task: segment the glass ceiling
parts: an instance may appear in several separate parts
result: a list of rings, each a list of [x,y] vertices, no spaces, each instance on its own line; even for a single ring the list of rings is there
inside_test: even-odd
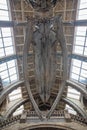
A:
[[[87,56],[87,26],[79,26],[81,27],[76,27],[75,30],[74,44],[73,49],[73,53],[82,55],[83,56]],[[71,73],[70,78],[76,80],[76,81],[81,83],[85,85],[87,84],[87,77],[86,79],[87,75],[87,62],[82,61],[73,59],[72,60]],[[80,0],[79,6],[78,9],[79,7],[77,14],[77,20],[83,20],[87,19],[87,0]]]
[[[73,48],[73,53],[78,54],[83,56],[87,56],[87,26],[81,27],[83,26],[78,26],[80,27],[75,27],[74,43]],[[82,60],[72,59],[71,66],[70,79],[74,81],[75,82],[79,82],[84,85],[84,88],[86,84],[87,86],[87,62],[81,61]],[[80,0],[78,8],[77,16],[77,20],[83,20],[87,19],[87,0]],[[68,89],[67,97],[77,100],[81,100],[80,99],[81,94],[77,91],[69,86]],[[66,105],[66,109],[68,109],[70,113],[72,113],[71,110],[72,109],[73,113],[76,114],[76,112],[70,107]]]
[[[0,27],[0,58],[15,54],[15,49],[13,37],[13,32],[12,28],[8,28],[10,27],[6,28],[2,27],[1,29]],[[10,60],[10,61],[0,64],[0,76],[2,80],[3,86],[4,87],[5,87],[12,83],[17,81],[18,79],[18,75],[17,60]],[[0,20],[6,21],[10,21],[11,18],[10,17],[9,7],[8,4],[9,6],[8,2],[10,1],[6,0],[0,0]],[[13,92],[9,94],[8,99],[9,104],[10,102],[14,102],[14,101],[22,98],[22,95],[21,88],[19,88],[13,91]],[[17,112],[15,111],[14,115],[22,113],[23,109],[23,106],[20,107],[21,109],[22,110],[18,109]]]

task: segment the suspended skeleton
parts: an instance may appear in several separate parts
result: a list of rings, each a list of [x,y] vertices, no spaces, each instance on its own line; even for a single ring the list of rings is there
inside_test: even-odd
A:
[[[56,51],[57,43],[59,42],[61,46],[62,50],[63,58],[63,81],[61,84],[59,92],[51,108],[45,117],[50,118],[51,115],[55,108],[58,104],[60,100],[65,86],[65,82],[67,78],[67,52],[65,40],[64,36],[63,31],[62,21],[60,16],[57,16],[53,18],[42,18],[44,17],[37,19],[33,18],[31,21],[30,18],[27,22],[26,27],[26,35],[24,49],[24,56],[23,60],[24,66],[24,70],[25,84],[27,88],[28,93],[31,101],[34,107],[34,108],[40,119],[43,119],[43,116],[34,99],[30,89],[30,85],[28,80],[27,71],[27,61],[28,47],[29,47],[31,42],[33,42],[34,51],[35,55],[35,78],[36,82],[37,90],[44,104],[45,103],[48,101],[48,100],[50,96],[50,91],[54,84],[56,77]],[[44,2],[41,0],[28,0],[26,1],[30,2],[34,9],[38,11],[46,12],[56,4],[57,0],[44,0]],[[54,30],[54,26],[56,27],[55,32]],[[33,30],[36,29],[35,31]]]
[[[56,33],[52,30],[51,25],[52,25],[51,21],[44,19],[38,24],[37,23],[38,29],[37,28],[33,35],[35,57],[35,65],[36,77],[36,81],[37,89],[39,92],[41,98],[43,102],[47,102],[50,96],[50,90],[54,84],[55,79],[56,75],[56,38],[57,40],[56,35]]]

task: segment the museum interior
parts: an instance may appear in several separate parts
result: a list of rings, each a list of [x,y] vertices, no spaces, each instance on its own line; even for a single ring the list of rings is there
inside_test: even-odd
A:
[[[87,0],[0,0],[0,130],[87,130]]]

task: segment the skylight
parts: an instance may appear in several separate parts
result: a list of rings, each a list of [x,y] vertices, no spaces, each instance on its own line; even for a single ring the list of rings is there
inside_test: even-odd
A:
[[[6,28],[2,27],[0,29],[0,58],[7,56],[12,55],[15,53],[14,41],[13,38],[14,40],[13,36],[13,32],[12,28],[8,28],[10,27]],[[18,73],[17,66],[17,62],[16,60],[13,60],[0,64],[0,76],[2,80],[3,85],[4,87],[9,85],[9,84],[14,82],[18,80]],[[7,22],[7,19],[10,20],[10,15],[8,7],[8,1],[4,0],[0,0],[0,20],[6,20]],[[6,15],[6,19],[5,17]]]
[[[13,60],[0,64],[0,75],[2,80],[3,86],[3,87],[7,86],[13,82],[17,81],[18,77],[17,70],[17,65],[16,60]]]
[[[15,53],[15,46],[14,42],[13,29],[9,27],[6,28],[2,27],[0,29],[0,58],[6,57],[12,55],[16,54]],[[2,80],[3,86],[4,87],[8,86],[10,84],[15,82],[19,79],[18,72],[17,64],[17,60],[12,59],[12,60],[5,62],[0,64],[0,76]],[[0,0],[0,21],[9,21],[11,20],[10,16],[9,5],[9,0]],[[23,99],[22,98],[21,88],[19,88],[15,90],[11,93],[10,93],[8,97],[10,103],[11,102],[12,102],[19,99]]]
[[[80,20],[87,19],[87,0],[80,0],[79,10],[78,14],[78,18],[76,19]]]
[[[10,20],[9,13],[8,4],[7,0],[0,0],[0,20],[4,20],[9,21]]]
[[[75,30],[74,44],[73,49],[73,53],[77,54],[78,55],[87,56],[87,26],[78,26],[80,27],[76,27]],[[87,84],[87,77],[86,79],[87,75],[87,62],[74,59],[72,59],[71,73],[70,78],[75,80],[76,81],[81,83],[85,85]],[[82,20],[87,19],[87,0],[80,0],[79,8],[78,11],[77,20]]]
[[[87,26],[81,27],[83,26],[77,26],[79,27],[75,27],[74,43],[73,48],[73,53],[77,54],[78,55],[87,56]],[[81,82],[79,83],[84,84],[84,88],[86,84],[87,86],[87,62],[75,59],[72,59],[71,67],[70,78],[72,80],[76,82]],[[87,19],[87,0],[80,0],[78,8],[77,16],[77,20],[83,20]],[[68,90],[67,97],[71,99],[80,100],[80,95],[81,95],[78,91],[74,89],[69,86],[68,85]],[[72,108],[67,105],[66,106],[66,110],[67,108],[69,112],[75,114],[76,114],[74,110]]]

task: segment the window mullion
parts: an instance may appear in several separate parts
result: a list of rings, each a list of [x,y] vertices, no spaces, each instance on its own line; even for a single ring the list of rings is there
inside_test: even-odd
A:
[[[2,32],[2,28],[1,30],[1,34],[3,46],[4,53],[5,57],[6,55],[4,44],[4,41]]]

